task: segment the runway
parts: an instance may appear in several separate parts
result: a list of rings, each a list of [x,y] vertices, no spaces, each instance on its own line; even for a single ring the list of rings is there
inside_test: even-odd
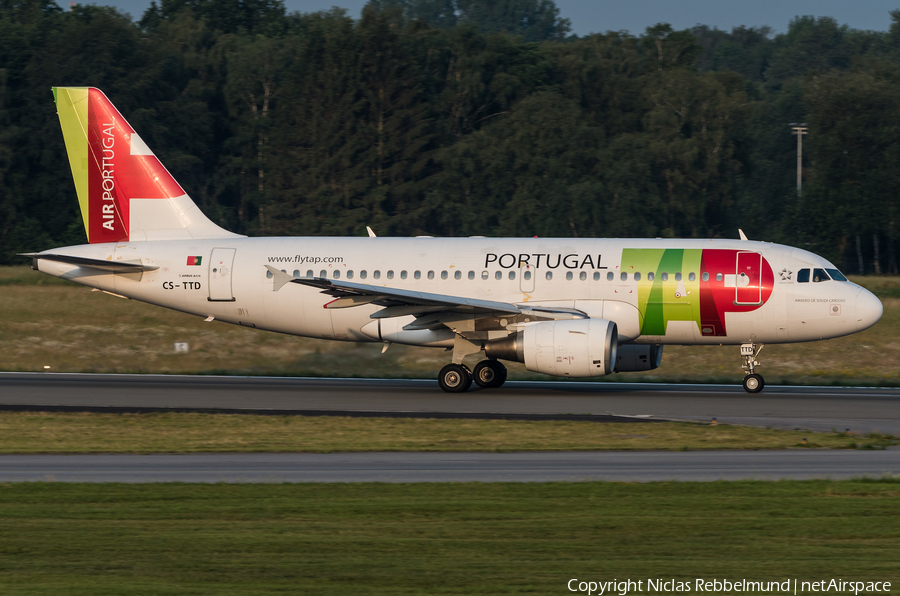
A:
[[[530,419],[578,418],[602,421],[613,415],[619,420],[700,420],[788,429],[795,428],[824,431],[879,432],[900,435],[900,388],[807,387],[769,386],[761,394],[747,394],[740,386],[553,381],[549,382],[509,382],[500,390],[472,390],[464,394],[445,394],[433,380],[278,378],[206,376],[61,374],[53,373],[0,373],[0,409],[44,409],[132,411],[150,409],[175,409],[269,413],[447,417],[493,417]]]
[[[882,451],[816,450],[756,451],[628,452],[446,453],[229,454],[147,455],[0,455],[0,482],[41,481],[142,483],[147,482],[217,482],[240,483],[326,482],[505,482],[586,481],[600,480],[638,482],[671,480],[700,481],[754,479],[767,480],[790,479],[876,477],[900,474],[900,449],[894,448]]]

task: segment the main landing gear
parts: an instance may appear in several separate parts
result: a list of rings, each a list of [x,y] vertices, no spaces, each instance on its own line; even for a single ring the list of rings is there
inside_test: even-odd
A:
[[[440,387],[445,391],[451,393],[462,393],[469,389],[473,381],[481,388],[498,388],[503,385],[507,378],[507,370],[505,366],[494,360],[485,360],[478,363],[472,373],[469,368],[462,364],[451,363],[442,368],[438,377]]]
[[[762,344],[749,343],[741,345],[741,356],[743,361],[742,368],[748,373],[743,380],[743,388],[750,393],[758,393],[764,388],[765,384],[763,377],[755,372],[755,366],[760,365],[756,359],[763,347]]]

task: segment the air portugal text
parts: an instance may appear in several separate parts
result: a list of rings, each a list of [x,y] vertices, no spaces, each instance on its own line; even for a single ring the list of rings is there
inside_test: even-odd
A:
[[[555,269],[561,266],[568,269],[607,269],[606,265],[601,267],[601,254],[582,256],[576,253],[563,255],[559,253],[555,254],[543,253],[517,254],[507,253],[499,255],[492,253],[487,253],[485,259],[485,269],[493,263],[504,269],[519,268],[529,266],[537,269],[544,267],[551,269]]]
[[[115,150],[114,152],[115,138],[113,134],[115,126],[115,121],[103,125],[102,135],[101,139],[102,145],[101,173],[102,201],[109,201],[102,204],[102,226],[110,231],[114,231],[114,217],[115,209],[114,204],[115,198],[114,191],[115,187],[114,174],[114,166]]]

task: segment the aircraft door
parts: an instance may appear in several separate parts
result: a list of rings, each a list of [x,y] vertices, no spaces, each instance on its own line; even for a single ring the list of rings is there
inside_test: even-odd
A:
[[[236,249],[232,248],[214,248],[209,263],[209,301],[235,301],[232,289],[232,268],[235,255]]]
[[[762,301],[761,297],[762,287],[761,279],[762,263],[762,258],[761,254],[752,252],[740,252],[737,254],[735,290],[736,291],[735,304],[760,304]]]
[[[535,268],[526,264],[521,266],[519,271],[520,289],[521,293],[533,293],[535,289],[535,278],[536,272]]]

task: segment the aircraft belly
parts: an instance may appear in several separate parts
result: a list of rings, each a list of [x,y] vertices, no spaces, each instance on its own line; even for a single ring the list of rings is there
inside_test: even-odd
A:
[[[372,338],[362,333],[361,328],[372,321],[369,315],[379,309],[379,307],[369,305],[350,308],[330,310],[335,339],[349,341],[371,342]]]

